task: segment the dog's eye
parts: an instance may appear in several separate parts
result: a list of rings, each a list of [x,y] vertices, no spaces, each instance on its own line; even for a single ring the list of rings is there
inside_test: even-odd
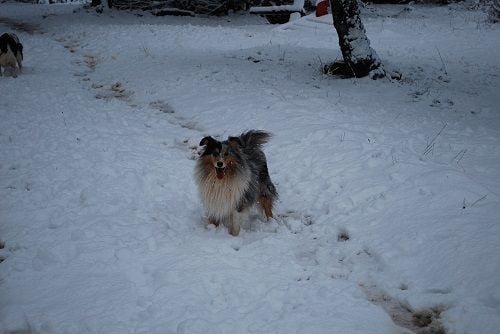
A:
[[[216,152],[214,152],[212,153],[213,157],[217,157],[219,154]]]

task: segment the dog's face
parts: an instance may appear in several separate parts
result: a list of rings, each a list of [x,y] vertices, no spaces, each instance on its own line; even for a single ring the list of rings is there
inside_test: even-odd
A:
[[[200,146],[205,146],[205,149],[200,157],[206,165],[206,168],[212,169],[218,179],[223,179],[226,175],[230,175],[235,171],[240,160],[241,160],[240,153],[241,141],[236,137],[229,137],[228,140],[222,142],[218,141],[211,137],[205,137],[200,142]]]

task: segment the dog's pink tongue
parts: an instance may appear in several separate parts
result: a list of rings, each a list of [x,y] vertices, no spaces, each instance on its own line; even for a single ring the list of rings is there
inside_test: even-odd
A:
[[[218,179],[222,179],[224,176],[224,169],[222,168],[216,168],[216,175]]]

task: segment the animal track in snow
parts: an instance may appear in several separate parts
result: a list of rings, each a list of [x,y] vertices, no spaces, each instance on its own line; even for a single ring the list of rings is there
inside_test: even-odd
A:
[[[343,229],[338,233],[337,239],[338,241],[343,242],[350,240],[350,235],[347,230]]]
[[[88,54],[87,54],[83,56],[83,62],[89,69],[94,70],[98,62],[96,56]]]
[[[197,123],[194,121],[187,120],[187,119],[181,116],[174,115],[173,117],[168,120],[169,123],[173,125],[179,126],[184,129],[193,130],[201,133],[204,130],[200,127],[198,127]]]
[[[366,295],[369,301],[383,308],[386,313],[390,316],[394,323],[402,328],[404,334],[445,334],[446,332],[440,321],[440,315],[446,308],[442,306],[431,307],[417,310],[412,309],[409,305],[386,294],[375,286],[368,286],[360,284],[361,288]]]
[[[62,36],[55,39],[73,54],[81,55],[81,59],[74,60],[74,64],[83,65],[86,69],[74,73],[73,75],[80,78],[81,81],[92,81],[91,88],[96,90],[95,98],[99,100],[105,100],[118,99],[127,102],[130,107],[134,108],[139,105],[130,98],[134,93],[134,91],[127,89],[123,83],[118,81],[111,83],[96,82],[89,77],[90,74],[95,72],[96,68],[99,63],[98,57],[91,53],[84,53],[84,46],[78,36]],[[181,127],[181,128],[198,132],[202,132],[203,130],[196,121],[191,120],[177,114],[172,106],[163,100],[157,100],[149,103],[150,107],[170,116],[166,119],[172,125]]]
[[[0,17],[0,23],[4,24],[8,27],[11,27],[12,29],[28,33],[28,34],[32,35],[36,33],[42,34],[46,33],[42,30],[41,30],[39,25],[10,19],[4,17]]]
[[[290,231],[295,234],[302,232],[304,228],[315,223],[310,215],[304,215],[291,210],[277,214],[276,220],[281,224],[282,224]]]
[[[95,83],[91,85],[92,88],[98,91],[95,96],[96,99],[102,99],[107,100],[115,98],[117,99],[128,100],[132,96],[134,92],[126,89],[121,82],[118,81],[112,84],[97,84]]]
[[[156,109],[163,113],[170,114],[174,114],[175,112],[174,108],[167,103],[167,102],[160,100],[155,100],[157,101],[150,102],[149,105],[151,108]]]
[[[78,40],[63,36],[56,38],[55,40],[63,45],[64,48],[68,49],[71,53],[75,53],[80,46],[80,44]]]

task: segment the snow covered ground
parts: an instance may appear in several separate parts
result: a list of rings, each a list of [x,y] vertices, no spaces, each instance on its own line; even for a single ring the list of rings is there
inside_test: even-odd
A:
[[[270,25],[261,17],[235,14],[217,18],[154,17],[113,11],[100,15],[76,5],[36,5],[1,3],[0,8],[0,32],[15,31],[25,45],[25,68],[19,77],[0,77],[0,260],[0,333],[21,333],[409,333],[445,329],[447,333],[497,333],[500,322],[500,26],[489,24],[483,11],[468,9],[466,4],[441,7],[411,6],[376,6],[364,9],[364,22],[372,45],[386,65],[404,73],[401,82],[337,79],[320,74],[321,65],[341,57],[331,18],[306,17],[281,26]],[[280,195],[276,221],[266,222],[257,216],[234,238],[223,228],[206,227],[193,176],[197,145],[204,135],[226,137],[253,128],[270,131],[275,135],[265,148],[271,175]],[[432,325],[418,329],[412,318],[424,318],[427,311]]]

